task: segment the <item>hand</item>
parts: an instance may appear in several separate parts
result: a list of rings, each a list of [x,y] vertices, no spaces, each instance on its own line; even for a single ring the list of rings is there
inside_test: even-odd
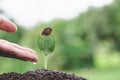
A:
[[[36,54],[35,51],[32,50],[24,47],[22,47],[14,43],[11,43],[7,41],[0,39],[0,56],[8,57],[12,58],[16,58],[22,60],[28,61],[37,62],[38,59]],[[8,32],[13,33],[17,31],[17,29],[16,25],[11,22],[8,20],[1,18],[0,19],[0,30],[2,30]]]

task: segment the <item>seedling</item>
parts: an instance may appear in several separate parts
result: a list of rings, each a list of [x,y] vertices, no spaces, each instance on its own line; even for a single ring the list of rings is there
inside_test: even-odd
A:
[[[48,54],[52,53],[55,47],[55,40],[53,35],[51,34],[52,30],[49,26],[48,28],[45,28],[39,36],[38,39],[38,44],[39,48],[42,53],[44,57],[44,68],[47,69],[47,58]]]

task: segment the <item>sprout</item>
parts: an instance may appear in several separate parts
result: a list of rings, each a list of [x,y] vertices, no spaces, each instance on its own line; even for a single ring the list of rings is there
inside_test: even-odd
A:
[[[52,30],[49,26],[48,28],[45,28],[38,38],[38,45],[41,52],[42,50],[42,52],[44,56],[44,68],[47,69],[47,58],[48,54],[52,53],[55,47],[55,40],[52,34],[51,35]]]

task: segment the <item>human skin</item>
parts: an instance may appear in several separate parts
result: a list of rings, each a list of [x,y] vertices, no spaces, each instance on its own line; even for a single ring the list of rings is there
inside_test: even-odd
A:
[[[12,43],[8,41],[1,39],[0,40],[0,56],[8,57],[15,58],[27,61],[36,62],[38,61],[38,58],[35,51],[31,49],[24,47],[21,46],[14,43]],[[0,18],[0,30],[1,30],[11,33],[15,33],[17,30],[17,28],[15,24],[10,21],[6,19]]]

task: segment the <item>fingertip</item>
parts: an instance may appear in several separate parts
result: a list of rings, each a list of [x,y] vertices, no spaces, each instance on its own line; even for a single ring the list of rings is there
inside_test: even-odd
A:
[[[6,20],[7,22],[6,23],[6,27],[8,27],[7,32],[14,33],[17,31],[17,26],[12,22],[8,20]]]
[[[38,57],[34,57],[29,60],[30,61],[34,63],[37,63],[38,61]]]
[[[17,27],[13,22],[11,26],[14,26],[13,30],[12,28],[11,31],[9,32],[14,33],[17,31]]]
[[[8,20],[3,18],[0,18],[0,29],[7,32],[14,33],[17,31],[17,26],[15,24]]]
[[[26,59],[31,62],[36,63],[38,62],[38,56],[37,55],[32,53],[33,54],[29,54],[29,58],[28,56]]]

